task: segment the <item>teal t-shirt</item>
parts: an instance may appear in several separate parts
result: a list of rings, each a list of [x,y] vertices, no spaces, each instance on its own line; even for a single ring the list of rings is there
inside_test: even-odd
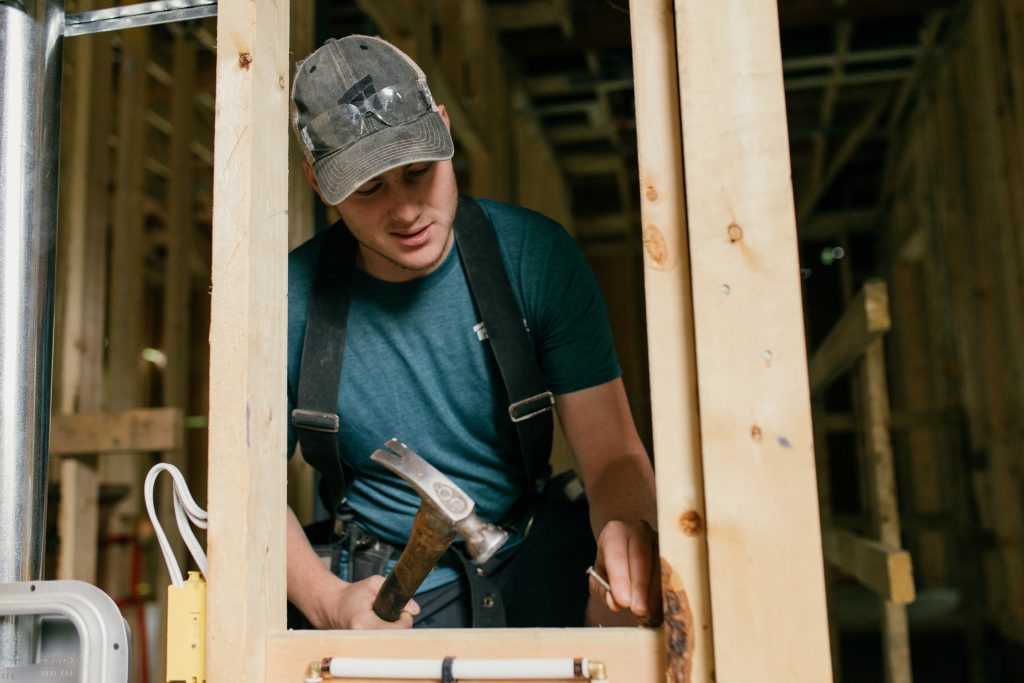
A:
[[[422,278],[400,283],[381,281],[359,271],[354,272],[338,402],[340,419],[339,450],[357,474],[347,497],[357,523],[388,542],[405,544],[420,501],[416,493],[395,474],[370,460],[371,453],[395,436],[461,486],[476,501],[478,514],[486,521],[501,522],[527,485],[499,374],[473,303],[457,249],[453,248],[439,268]],[[509,279],[550,392],[561,394],[602,384],[621,375],[598,284],[577,244],[560,225],[533,211],[497,202],[477,200],[494,226]],[[307,311],[323,232],[289,254],[288,383],[288,415],[294,407]],[[453,568],[433,571],[419,590],[429,590],[457,577]],[[295,452],[296,434],[289,428],[288,454]]]

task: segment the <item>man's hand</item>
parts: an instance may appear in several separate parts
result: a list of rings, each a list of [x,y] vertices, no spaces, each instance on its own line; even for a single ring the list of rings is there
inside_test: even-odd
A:
[[[605,602],[610,610],[621,613],[626,618],[613,620],[606,610],[602,615],[588,608],[587,623],[626,625],[634,620],[632,614],[649,623],[656,623],[661,619],[660,564],[657,546],[654,474],[650,461],[635,428],[621,378],[590,388],[555,396],[559,418],[572,451],[589,500],[591,521],[598,547],[595,569],[607,578],[611,586],[610,595],[591,577],[591,608]]]
[[[338,579],[333,590],[319,602],[319,608],[314,615],[308,615],[311,621],[317,629],[405,629],[413,627],[413,618],[421,611],[419,605],[411,599],[403,609],[398,620],[394,622],[383,621],[373,612],[372,605],[384,581],[383,576],[372,576],[354,583],[348,583]]]
[[[595,570],[607,579],[612,589],[607,591],[591,576],[590,581],[591,595],[603,601],[612,612],[628,610],[644,624],[658,624],[661,619],[660,580],[656,532],[644,521],[628,523],[613,520],[606,524],[598,537]]]
[[[381,619],[372,611],[372,605],[385,578],[379,576],[373,576],[354,583],[345,582],[330,572],[313,550],[298,519],[289,507],[287,526],[287,591],[289,599],[317,629],[392,629],[411,628],[414,618],[421,611],[419,606],[413,599],[406,603],[397,622],[388,622]]]

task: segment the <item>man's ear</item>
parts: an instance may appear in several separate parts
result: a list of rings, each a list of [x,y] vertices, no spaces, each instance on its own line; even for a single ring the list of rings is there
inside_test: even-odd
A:
[[[303,159],[302,164],[303,171],[308,183],[313,188],[324,203],[330,206],[329,202],[324,197],[320,189],[313,170],[308,160]]]
[[[442,104],[437,104],[438,112],[449,131],[451,130],[451,126],[449,118],[444,105]]]

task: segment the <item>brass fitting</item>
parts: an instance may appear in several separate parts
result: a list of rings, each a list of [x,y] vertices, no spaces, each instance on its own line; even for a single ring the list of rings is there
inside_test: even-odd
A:
[[[588,676],[593,683],[601,683],[608,680],[607,669],[604,662],[589,660],[588,663]]]
[[[313,661],[309,665],[304,679],[304,683],[320,683],[324,680],[321,674],[321,666],[320,662]]]

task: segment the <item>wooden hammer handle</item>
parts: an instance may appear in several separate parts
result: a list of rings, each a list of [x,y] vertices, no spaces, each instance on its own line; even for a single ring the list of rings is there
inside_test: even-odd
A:
[[[417,513],[409,541],[392,571],[385,580],[372,606],[373,610],[381,619],[391,622],[397,621],[405,605],[412,597],[427,575],[434,567],[453,541],[456,535],[453,526],[427,505],[423,505]]]

